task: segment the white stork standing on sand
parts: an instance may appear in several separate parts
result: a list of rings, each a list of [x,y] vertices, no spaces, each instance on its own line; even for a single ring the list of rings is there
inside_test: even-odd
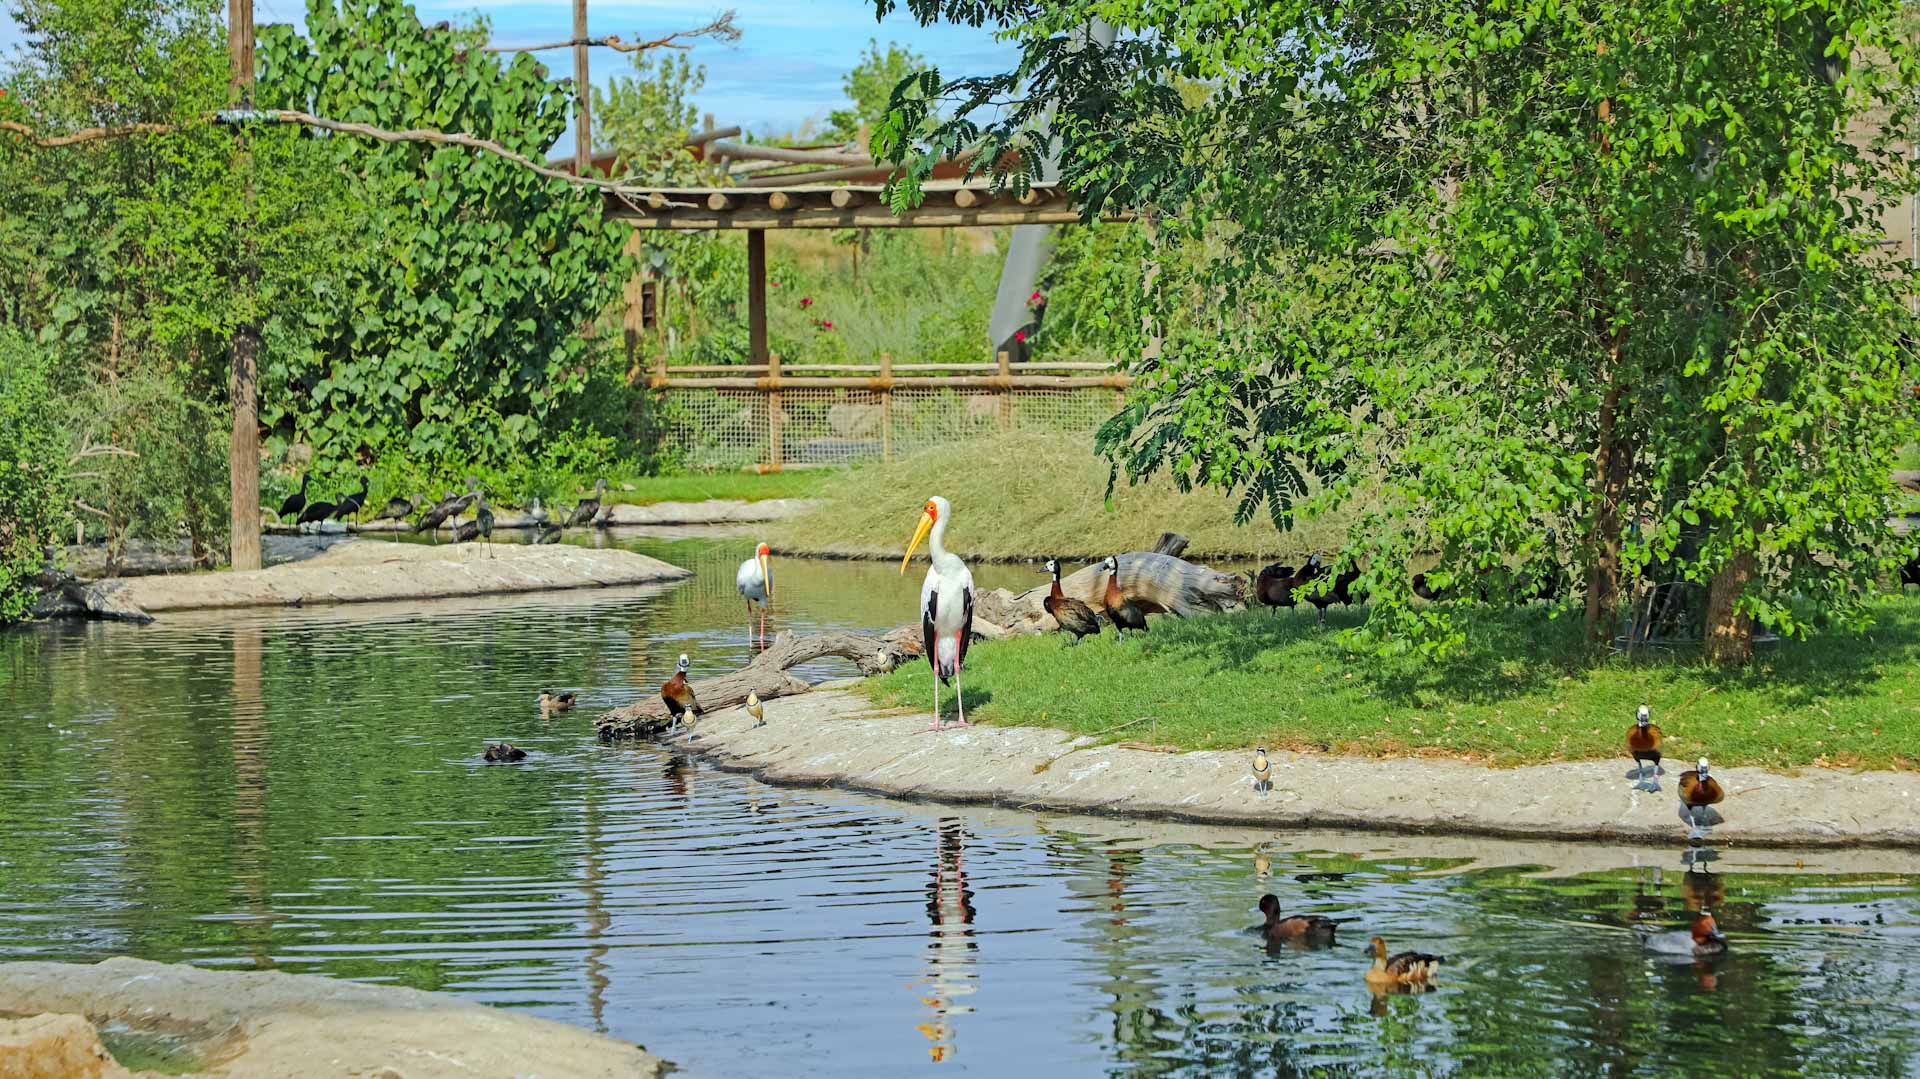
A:
[[[922,539],[928,539],[931,565],[920,592],[921,622],[926,653],[935,677],[933,722],[930,731],[944,730],[939,707],[939,685],[954,678],[960,726],[966,726],[962,689],[959,678],[970,640],[974,606],[974,590],[971,575],[964,562],[944,548],[943,538],[952,513],[948,500],[936,495],[926,501],[923,516],[900,566],[903,575]]]
[[[760,607],[759,636],[760,646],[764,649],[767,608],[773,593],[773,587],[770,569],[770,547],[763,542],[758,545],[754,556],[742,562],[736,574],[736,588],[747,604],[750,638],[753,634],[754,605],[758,603]]]

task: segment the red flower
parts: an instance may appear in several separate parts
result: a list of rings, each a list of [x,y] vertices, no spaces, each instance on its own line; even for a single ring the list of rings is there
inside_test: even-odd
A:
[[[1017,342],[1024,342],[1026,339],[1026,333],[1022,330],[1016,332],[1013,339]]]
[[[776,288],[781,287],[781,283],[777,281],[770,282],[772,288]]]
[[[834,324],[829,320],[820,323],[821,328],[825,330],[832,330]]]
[[[799,301],[801,307],[804,308],[810,306],[813,301],[810,297],[808,298],[804,298]]]
[[[1043,295],[1040,290],[1035,290],[1031,295],[1028,302],[1038,302],[1042,299]]]

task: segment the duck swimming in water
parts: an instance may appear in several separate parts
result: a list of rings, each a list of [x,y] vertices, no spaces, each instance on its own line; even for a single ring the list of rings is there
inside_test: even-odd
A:
[[[1379,992],[1394,987],[1411,986],[1428,986],[1444,957],[1412,951],[1402,952],[1389,956],[1383,938],[1376,936],[1371,939],[1369,947],[1373,955],[1373,964],[1364,977],[1369,987]]]
[[[577,705],[577,693],[569,692],[555,695],[548,690],[543,689],[538,695],[537,700],[542,713],[562,712],[571,710]]]
[[[1260,899],[1259,908],[1266,920],[1258,929],[1269,943],[1276,943],[1297,941],[1311,945],[1325,945],[1333,943],[1338,924],[1333,919],[1319,915],[1282,915],[1278,897],[1268,893]]]
[[[1641,943],[1649,951],[1664,954],[1706,958],[1725,954],[1728,949],[1727,939],[1718,929],[1717,924],[1710,912],[1703,909],[1694,915],[1689,929],[1659,933],[1641,933]]]
[[[524,760],[526,756],[525,751],[509,743],[488,744],[483,754],[483,759],[489,762],[516,762]]]

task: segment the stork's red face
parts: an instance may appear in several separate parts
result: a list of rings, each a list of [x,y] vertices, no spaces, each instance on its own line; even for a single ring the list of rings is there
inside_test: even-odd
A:
[[[765,558],[769,557],[771,553],[769,545],[762,543],[757,546],[756,553],[757,557],[761,558]]]
[[[929,499],[924,506],[924,512],[928,517],[937,522],[939,515],[938,504]]]

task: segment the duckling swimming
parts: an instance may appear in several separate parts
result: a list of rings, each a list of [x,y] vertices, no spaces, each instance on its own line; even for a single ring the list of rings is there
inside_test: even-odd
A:
[[[1337,928],[1337,921],[1321,915],[1282,915],[1279,900],[1275,895],[1267,894],[1260,899],[1259,908],[1266,920],[1261,926],[1255,927],[1264,937],[1269,944],[1296,942],[1310,947],[1332,945]]]
[[[577,705],[577,694],[573,692],[562,693],[557,695],[548,690],[543,689],[538,695],[537,700],[542,713],[547,714],[572,710]]]
[[[1373,954],[1373,964],[1364,977],[1368,986],[1378,992],[1394,987],[1424,987],[1430,985],[1434,974],[1443,961],[1443,957],[1412,951],[1402,952],[1389,956],[1383,938],[1376,936],[1371,939],[1370,948]]]
[[[483,754],[483,760],[490,762],[516,762],[524,760],[527,755],[525,751],[509,743],[488,744]]]
[[[1703,909],[1694,915],[1689,929],[1659,933],[1641,933],[1641,944],[1649,951],[1662,954],[1706,958],[1725,954],[1728,949],[1727,938],[1718,930],[1716,921],[1708,911]]]
[[[1635,724],[1627,731],[1627,744],[1630,755],[1638,765],[1635,778],[1645,781],[1651,781],[1647,789],[1658,790],[1658,783],[1652,778],[1665,773],[1660,765],[1661,759],[1662,732],[1658,726],[1651,723],[1649,706],[1643,704],[1639,707]]]

